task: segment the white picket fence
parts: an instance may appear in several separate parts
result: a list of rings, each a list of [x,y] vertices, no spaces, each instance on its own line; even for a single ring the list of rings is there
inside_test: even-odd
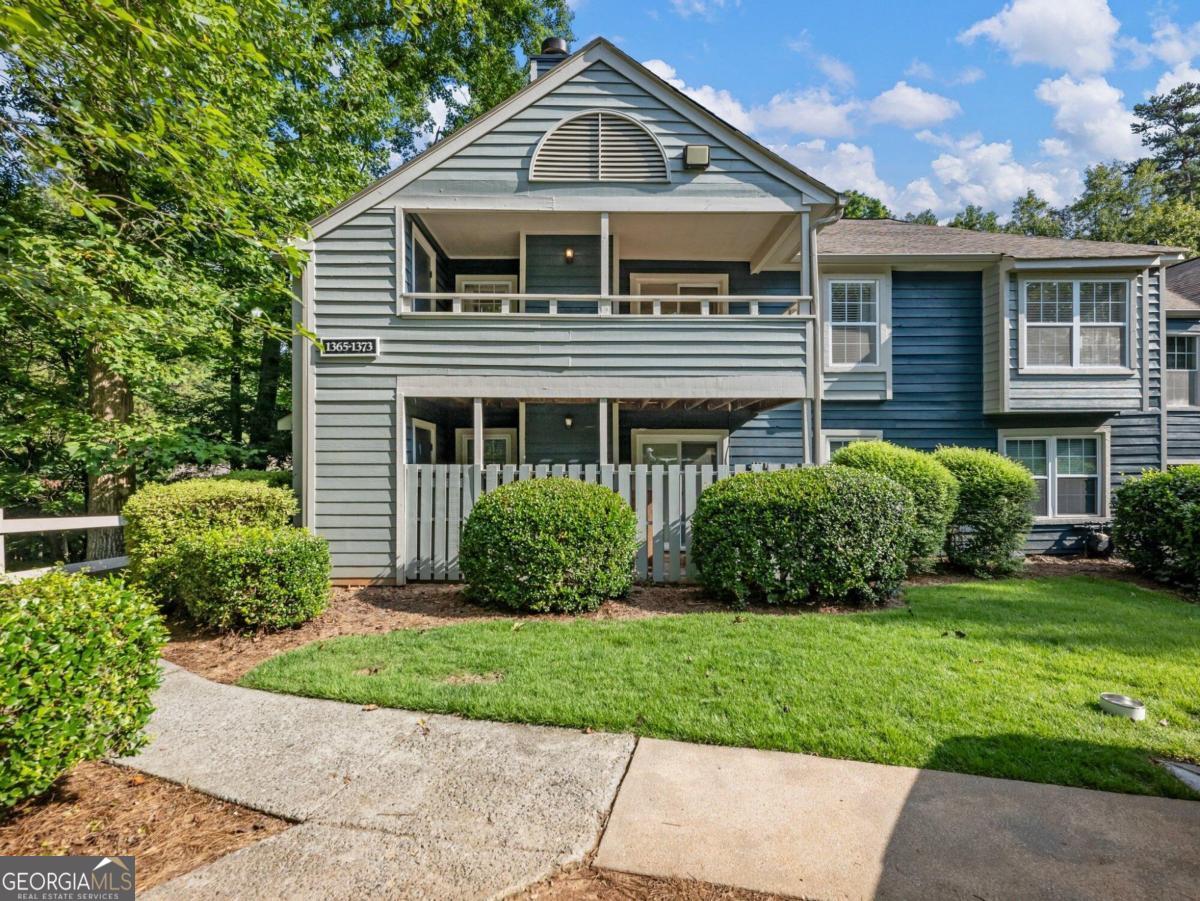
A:
[[[741,471],[793,468],[779,464],[758,464],[717,466],[577,465],[493,465],[482,467],[458,465],[422,464],[407,466],[405,547],[406,577],[409,581],[443,581],[460,579],[459,552],[461,530],[479,496],[509,482],[552,476],[563,476],[603,485],[617,492],[636,512],[641,540],[636,557],[637,578],[659,582],[679,582],[692,574],[686,552],[690,539],[690,522],[700,493],[713,482]]]
[[[6,573],[5,535],[77,531],[124,526],[124,517],[117,515],[81,515],[77,516],[5,519],[4,510],[0,508],[0,582],[15,582],[39,576],[49,572],[56,567],[45,567]],[[65,571],[72,572],[85,571],[98,574],[120,569],[128,565],[128,557],[119,557],[73,563],[62,567]]]

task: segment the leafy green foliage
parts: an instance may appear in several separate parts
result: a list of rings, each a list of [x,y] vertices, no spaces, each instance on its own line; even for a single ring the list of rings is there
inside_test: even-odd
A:
[[[1200,199],[1200,83],[1186,82],[1165,93],[1152,96],[1145,102],[1134,106],[1133,132],[1142,136],[1142,143],[1150,150],[1157,170],[1163,177],[1164,185],[1171,196],[1195,205]]]
[[[993,211],[984,211],[980,205],[968,204],[965,209],[954,216],[947,225],[950,227],[966,229],[976,231],[996,233],[1004,231],[998,220],[998,215]]]
[[[146,596],[115,578],[101,579],[58,571],[0,589],[0,809],[42,792],[78,762],[134,753],[144,744],[143,730],[153,710],[151,698],[159,683],[158,656],[167,636],[158,610]]]
[[[300,625],[323,612],[329,599],[330,557],[326,542],[303,529],[288,526],[276,527],[232,526],[182,536],[168,556],[175,571],[179,599],[191,618],[203,625],[221,629],[280,629]]]
[[[1053,237],[1065,237],[1067,229],[1066,216],[1064,211],[1054,209],[1049,202],[1040,197],[1031,189],[1013,203],[1011,218],[1004,228],[1005,232],[1030,236]]]
[[[927,569],[941,556],[945,544],[947,529],[957,507],[958,483],[949,470],[929,454],[881,441],[853,442],[840,450],[831,459],[834,464],[872,471],[890,478],[913,493],[915,508],[915,522],[909,568],[917,570]]]
[[[636,518],[631,507],[611,489],[573,479],[553,477],[513,482],[488,493],[474,506],[463,529],[460,562],[471,598],[520,610],[575,613],[593,610],[606,600],[624,595],[632,585],[634,556],[638,543]]]
[[[289,470],[234,470],[214,478],[221,481],[233,481],[265,484],[271,487],[291,489],[293,482],[293,472]]]
[[[879,199],[855,190],[844,192],[847,199],[843,215],[847,219],[885,219],[892,218],[892,211]]]
[[[959,485],[958,505],[947,536],[946,552],[951,563],[977,575],[991,575],[1011,572],[1021,565],[1021,554],[1033,520],[1032,504],[1036,496],[1036,487],[1031,474],[1023,466],[992,451],[974,448],[942,447],[935,452],[934,458],[952,473]]]
[[[1115,492],[1113,514],[1114,540],[1118,553],[1148,577],[1177,586],[1194,595],[1200,595],[1200,465],[1184,465],[1165,471],[1151,471],[1123,483]]]
[[[917,213],[908,212],[904,217],[904,221],[909,223],[935,226],[939,224],[938,218],[932,209],[927,208]]]
[[[885,600],[896,592],[904,575],[915,526],[912,493],[897,483],[873,472],[839,466],[736,474],[703,490],[692,520],[691,552],[704,588],[718,598],[741,606],[752,600],[773,603],[871,603]]]
[[[209,479],[194,479],[170,484],[154,484],[141,489],[125,504],[125,538],[130,559],[129,572],[131,579],[145,588],[161,603],[168,606],[175,602],[180,579],[188,573],[171,552],[178,541],[216,528],[238,526],[277,528],[289,525],[297,511],[297,500],[291,491],[255,482]]]

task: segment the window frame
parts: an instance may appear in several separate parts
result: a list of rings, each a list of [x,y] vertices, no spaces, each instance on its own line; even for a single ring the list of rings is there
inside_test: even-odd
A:
[[[459,299],[464,313],[487,315],[493,315],[506,312],[504,300],[496,301],[499,305],[499,309],[493,310],[469,310],[465,308],[471,299],[477,297],[483,299],[495,296],[484,293],[474,294],[467,290],[467,285],[487,283],[504,285],[504,290],[498,293],[502,295],[514,295],[518,293],[518,275],[512,274],[496,274],[492,275],[484,274],[456,274],[455,279],[455,295],[461,295]]]
[[[856,440],[860,441],[883,440],[883,431],[879,429],[831,429],[829,430],[822,430],[821,439],[823,453],[822,462],[828,462],[832,457],[833,453],[831,447],[832,441],[850,439],[850,443]]]
[[[629,297],[643,296],[643,286],[648,283],[663,282],[674,283],[676,294],[671,296],[697,301],[704,299],[704,295],[689,296],[678,293],[683,288],[717,288],[715,297],[726,298],[730,293],[730,279],[727,273],[708,272],[686,273],[658,273],[634,272],[629,275]],[[637,315],[648,315],[654,311],[647,311],[642,308],[653,303],[649,301],[642,303],[629,303],[622,306],[622,310]],[[710,300],[710,312],[714,314],[727,314],[729,304],[724,299],[714,302]],[[687,313],[671,313],[666,315],[698,315]],[[648,295],[654,297],[660,295]]]
[[[1034,523],[1056,523],[1071,524],[1104,522],[1111,517],[1111,488],[1110,457],[1111,433],[1108,426],[1099,428],[1021,429],[1000,429],[998,436],[998,448],[1000,455],[1008,459],[1007,446],[1008,441],[1027,440],[1046,440],[1047,462],[1047,515],[1034,515]],[[1058,514],[1058,500],[1057,441],[1080,438],[1097,439],[1097,470],[1098,512],[1091,514]]]
[[[518,437],[518,429],[506,427],[483,428],[483,437],[485,441],[490,438],[504,438],[506,442],[506,460],[504,465],[514,464],[516,460]],[[468,440],[473,440],[474,434],[474,427],[455,428],[455,434],[456,464],[461,465],[473,465],[473,460],[468,458],[467,447]]]
[[[1137,309],[1134,278],[1099,274],[1090,275],[1038,273],[1020,277],[1018,287],[1018,371],[1022,374],[1115,375],[1132,375],[1137,373],[1135,334]],[[1068,323],[1031,323],[1028,316],[1028,296],[1029,286],[1036,283],[1070,283],[1072,287],[1072,318]],[[1083,323],[1081,317],[1082,286],[1086,283],[1107,284],[1123,284],[1125,288],[1125,318],[1123,322]],[[1071,365],[1032,364],[1028,362],[1029,329],[1054,325],[1070,328]],[[1082,340],[1083,328],[1103,326],[1124,327],[1122,347],[1123,363],[1115,365],[1083,364],[1082,359]]]
[[[824,371],[834,373],[861,372],[887,374],[887,394],[890,399],[891,389],[891,279],[888,272],[871,272],[859,273],[847,272],[821,276],[822,357]],[[875,336],[876,344],[876,361],[872,363],[835,363],[832,356],[833,340],[832,299],[833,285],[840,282],[875,282],[876,304]],[[849,326],[854,323],[842,323]]]
[[[438,455],[437,424],[427,420],[410,416],[409,421],[411,433],[409,437],[411,444],[409,449],[415,456],[416,440],[416,430],[421,429],[429,432],[431,437],[431,464],[436,464]],[[413,466],[422,464],[409,464]]]
[[[717,465],[729,465],[729,431],[722,429],[670,429],[636,428],[631,430],[631,460],[633,465],[661,465],[659,464],[642,464],[641,459],[642,444],[672,441],[681,444],[691,441],[707,441],[712,440],[717,443]]]
[[[1187,403],[1179,404],[1171,403],[1169,395],[1169,377],[1164,377],[1163,402],[1168,411],[1200,410],[1200,335],[1189,333],[1172,332],[1168,331],[1165,336],[1166,340],[1163,356],[1163,373],[1178,372],[1190,372],[1189,383],[1189,398]],[[1178,369],[1170,366],[1170,343],[1174,340],[1189,341],[1193,345],[1191,353],[1196,364],[1192,369]]]
[[[424,251],[428,255],[430,262],[430,293],[436,293],[438,289],[438,281],[437,276],[438,266],[437,253],[431,241],[417,223],[412,223],[411,232],[414,243],[419,243]],[[416,291],[417,277],[415,249],[412,255],[413,259],[412,266],[413,288],[412,293],[421,293]]]

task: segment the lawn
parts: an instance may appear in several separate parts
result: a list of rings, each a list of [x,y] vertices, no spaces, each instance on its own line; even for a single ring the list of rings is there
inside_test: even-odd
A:
[[[711,613],[632,620],[496,621],[321,641],[271,659],[246,675],[241,684],[266,690],[491,719],[587,728],[707,743],[773,749],[1143,794],[1191,797],[1189,791],[1152,762],[1153,756],[1200,760],[1200,606],[1126,582],[1075,576],[909,587],[906,608],[843,615]],[[1095,704],[1100,691],[1117,691],[1141,698],[1149,705],[1146,722],[1136,723],[1103,715]]]

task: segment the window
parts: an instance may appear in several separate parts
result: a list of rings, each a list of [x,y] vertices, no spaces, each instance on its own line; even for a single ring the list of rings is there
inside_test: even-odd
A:
[[[829,362],[833,368],[848,368],[879,365],[879,284],[878,280],[833,279],[828,282]]]
[[[663,297],[694,297],[729,295],[729,276],[722,274],[641,274],[635,273],[630,275],[630,294]],[[670,315],[702,315],[702,306],[699,301],[679,301],[661,300],[660,313]],[[652,301],[622,303],[620,307],[623,312],[648,315],[654,313]],[[728,312],[728,304],[723,302],[710,303],[709,312],[713,314],[724,314]]]
[[[1094,433],[1087,435],[1031,436],[1005,437],[1004,454],[1025,466],[1032,473],[1038,492],[1033,504],[1033,511],[1036,517],[1095,517],[1105,515],[1104,483],[1105,477],[1103,435]]]
[[[500,299],[487,299],[486,295],[501,295],[517,293],[517,275],[469,276],[457,275],[456,280],[456,292],[463,295],[485,295],[477,300],[474,296],[462,298],[462,311],[470,313],[503,313],[503,305]]]
[[[726,463],[727,441],[728,433],[723,430],[679,430],[667,431],[635,428],[632,432],[633,448],[633,460],[634,464],[659,465],[722,465]]]
[[[859,441],[882,440],[884,434],[879,430],[827,430],[823,432],[825,447],[825,461],[830,460],[837,451],[850,444]]]
[[[1167,369],[1167,407],[1200,407],[1200,371],[1198,371],[1198,338],[1194,336],[1168,335],[1167,340],[1166,365]]]
[[[431,464],[437,462],[437,424],[413,417],[411,421],[411,433],[409,449],[409,462],[416,464]]]
[[[1039,369],[1097,368],[1102,369],[1129,368],[1129,282],[1101,280],[1029,280],[1023,286],[1024,335],[1022,368]]]
[[[517,430],[505,428],[484,428],[483,433],[483,461],[485,465],[514,463],[517,439]],[[472,465],[474,461],[474,430],[470,428],[460,428],[456,430],[457,462],[464,465]]]

